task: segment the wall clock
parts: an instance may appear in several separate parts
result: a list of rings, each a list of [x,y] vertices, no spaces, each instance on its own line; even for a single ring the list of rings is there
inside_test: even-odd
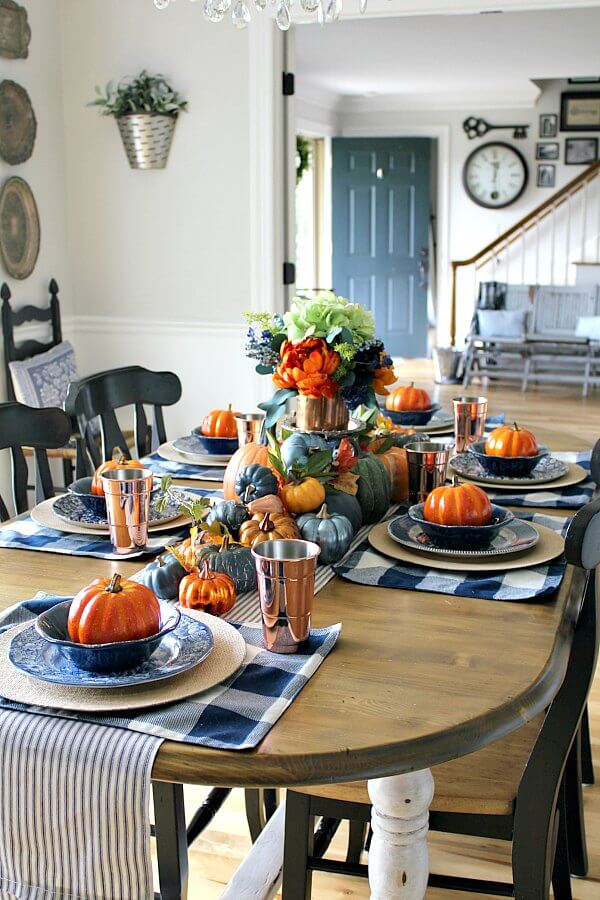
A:
[[[522,154],[512,145],[502,142],[489,142],[476,148],[466,159],[463,170],[463,185],[470,198],[480,206],[492,209],[503,208],[515,202],[523,193],[528,181],[528,169],[526,161]]]

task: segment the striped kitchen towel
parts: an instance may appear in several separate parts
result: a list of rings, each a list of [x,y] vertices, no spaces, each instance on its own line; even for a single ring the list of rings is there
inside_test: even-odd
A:
[[[563,557],[543,565],[503,572],[475,573],[428,568],[425,557],[423,566],[396,561],[377,552],[365,539],[357,548],[334,567],[336,574],[353,583],[391,588],[429,592],[484,599],[514,601],[532,600],[548,596],[557,590],[563,578],[566,564]],[[543,525],[556,531],[565,537],[570,519],[566,518],[533,514],[521,514],[519,518]]]
[[[149,900],[154,897],[150,845],[149,803],[151,770],[161,739],[151,735],[84,722],[4,709],[0,710],[0,897],[28,900]]]
[[[222,483],[225,471],[225,467],[215,467],[194,465],[187,463],[180,462],[164,459],[157,451],[139,460],[149,469],[159,476],[170,475],[174,478],[194,480],[199,480],[212,481]]]
[[[577,509],[587,504],[591,499],[597,486],[589,477],[577,484],[554,489],[549,485],[547,490],[528,491],[525,489],[520,491],[515,488],[514,492],[505,490],[495,491],[485,488],[489,496],[496,504],[504,506],[568,509]],[[553,452],[552,456],[569,463],[576,463],[588,472],[590,468],[591,450],[582,452]]]

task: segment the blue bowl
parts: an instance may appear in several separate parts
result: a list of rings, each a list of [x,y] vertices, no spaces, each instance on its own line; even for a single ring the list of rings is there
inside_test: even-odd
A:
[[[83,670],[96,673],[119,672],[135,669],[148,659],[160,644],[163,638],[177,627],[181,615],[178,609],[163,601],[159,601],[160,606],[161,628],[157,634],[139,640],[101,644],[82,644],[70,641],[67,624],[71,601],[66,601],[55,606],[38,616],[35,623],[36,630],[40,636],[51,644],[74,665]]]
[[[106,509],[106,504],[104,496],[92,494],[91,489],[92,477],[84,477],[73,482],[67,487],[68,492],[77,496],[85,508],[95,515],[105,519],[107,514]],[[155,482],[151,497],[151,503],[155,499],[161,487]]]
[[[399,411],[388,410],[384,405],[380,407],[383,414],[391,419],[393,424],[403,426],[422,426],[428,424],[433,415],[441,408],[439,404],[433,404],[429,409],[423,410]]]
[[[218,456],[232,455],[237,450],[239,445],[238,438],[232,438],[210,437],[202,434],[200,428],[195,428],[192,433],[198,438],[198,440],[207,454]]]
[[[408,513],[410,519],[418,524],[429,538],[439,547],[449,549],[481,549],[489,546],[500,530],[514,519],[513,513],[509,510],[492,503],[492,523],[482,526],[444,525],[428,522],[423,516],[424,503],[419,503],[409,508]]]
[[[540,452],[536,456],[528,457],[503,457],[490,455],[485,452],[485,441],[478,441],[469,446],[469,452],[473,453],[488,474],[496,477],[517,478],[523,478],[529,476],[541,459],[548,455],[546,447],[539,447]]]

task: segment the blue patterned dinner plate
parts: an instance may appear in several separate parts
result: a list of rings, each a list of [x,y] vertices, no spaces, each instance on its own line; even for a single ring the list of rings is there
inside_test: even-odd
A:
[[[183,455],[193,457],[201,457],[203,464],[221,464],[225,465],[231,458],[231,454],[219,455],[211,454],[207,454],[206,449],[196,434],[190,434],[176,439],[172,443],[173,448]]]
[[[549,455],[542,457],[529,476],[518,478],[504,476],[492,475],[486,472],[474,453],[464,452],[457,455],[451,459],[449,465],[457,474],[475,481],[491,485],[499,485],[508,487],[515,486],[533,486],[553,482],[564,476],[569,470],[568,464]]]
[[[471,550],[458,549],[454,550],[437,545],[433,539],[427,535],[419,524],[415,522],[407,515],[402,515],[390,521],[388,528],[388,533],[393,540],[412,550],[457,558],[462,558],[471,560],[521,552],[531,549],[539,541],[539,532],[527,522],[514,518],[508,525],[504,526],[490,542],[488,547]]]
[[[442,409],[438,409],[432,416],[428,423],[424,425],[415,425],[411,426],[417,433],[424,432],[429,432],[433,433],[454,431],[454,417],[453,413],[446,411]]]
[[[93,528],[105,526],[108,531],[108,524],[106,516],[97,514],[88,508],[76,494],[67,493],[57,497],[52,505],[52,509],[58,518],[68,523]],[[157,499],[151,503],[149,527],[155,526],[178,518],[181,514],[177,505],[171,503],[165,510],[159,511],[156,507]]]
[[[182,614],[180,621],[174,631],[164,637],[159,646],[147,660],[135,669],[116,673],[95,673],[83,670],[76,666],[53,645],[40,636],[33,625],[24,629],[11,640],[8,658],[14,667],[39,680],[71,686],[101,688],[119,688],[148,683],[172,677],[186,671],[202,662],[211,652],[214,644],[212,634],[206,625],[188,615]]]

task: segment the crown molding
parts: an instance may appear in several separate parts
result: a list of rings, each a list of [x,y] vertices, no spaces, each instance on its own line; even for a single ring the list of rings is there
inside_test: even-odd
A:
[[[348,96],[341,97],[336,109],[337,114],[342,117],[349,114],[359,114],[385,112],[418,111],[449,111],[458,110],[472,113],[492,110],[511,109],[520,109],[529,110],[534,109],[541,92],[529,80],[522,90],[497,91],[455,92],[446,95],[437,93],[421,93],[396,95]]]

